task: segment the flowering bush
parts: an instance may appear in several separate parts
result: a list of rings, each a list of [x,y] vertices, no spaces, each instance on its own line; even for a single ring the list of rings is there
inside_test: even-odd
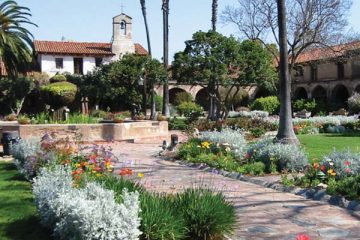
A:
[[[264,163],[266,167],[266,172],[274,172],[278,171],[280,172],[285,170],[292,171],[302,171],[307,164],[308,164],[308,160],[306,155],[302,149],[295,145],[289,145],[277,143],[273,143],[273,139],[264,139],[249,146],[247,152],[247,157],[252,159],[256,161],[260,161]]]
[[[201,133],[200,138],[200,139],[224,145],[229,145],[230,148],[236,157],[242,157],[244,154],[245,149],[246,145],[246,141],[244,137],[244,133],[239,129],[234,130],[229,128],[223,128],[221,132],[217,131],[206,131]]]
[[[360,94],[358,93],[354,93],[348,100],[349,109],[354,113],[360,113]]]
[[[139,206],[138,193],[129,193],[125,190],[123,193],[123,203],[119,204],[115,202],[114,192],[105,189],[96,183],[89,183],[82,189],[73,188],[71,168],[62,166],[56,166],[53,168],[43,168],[38,176],[34,180],[33,191],[35,196],[35,200],[41,219],[42,223],[46,226],[54,228],[54,234],[62,239],[138,239],[141,232],[138,229],[140,224],[140,220],[138,216],[139,210]]]
[[[269,112],[257,110],[253,111],[249,111],[251,112],[243,111],[237,112],[231,111],[229,112],[228,117],[231,118],[241,117],[256,118],[265,118],[269,116]]]
[[[334,151],[334,152],[324,157],[321,163],[321,165],[325,166],[327,170],[328,169],[332,168],[335,172],[336,173],[338,178],[344,178],[342,177],[353,175],[360,174],[360,154],[349,152],[351,151],[344,151],[340,152]]]

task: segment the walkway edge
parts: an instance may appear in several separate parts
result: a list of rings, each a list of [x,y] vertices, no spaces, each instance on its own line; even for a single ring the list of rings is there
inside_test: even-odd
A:
[[[179,164],[185,166],[198,169],[204,171],[210,172],[216,174],[222,175],[222,176],[238,180],[251,183],[276,190],[276,191],[290,193],[301,196],[305,197],[307,199],[311,199],[317,201],[325,202],[338,207],[344,208],[351,211],[360,212],[360,202],[355,200],[351,201],[347,200],[342,196],[332,196],[326,193],[326,190],[324,189],[311,188],[309,189],[297,187],[291,187],[285,186],[279,183],[269,182],[259,179],[254,179],[235,172],[231,172],[210,167],[206,164],[202,163],[193,163],[187,162],[183,160],[171,160],[171,161]],[[159,157],[164,160],[170,161],[170,159],[162,156]]]

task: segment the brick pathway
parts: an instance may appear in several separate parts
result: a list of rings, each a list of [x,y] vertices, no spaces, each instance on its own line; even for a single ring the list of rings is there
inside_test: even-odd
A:
[[[238,224],[236,232],[231,238],[235,240],[244,239],[295,239],[296,234],[305,233],[313,239],[360,239],[360,214],[321,202],[307,200],[300,196],[281,192],[233,179],[191,168],[157,158],[157,154],[161,149],[158,143],[117,143],[112,145],[115,154],[120,154],[125,163],[119,164],[116,168],[130,167],[137,172],[145,173],[145,177],[139,181],[147,188],[152,191],[173,193],[189,187],[207,187],[224,193],[228,199],[234,204],[238,218]]]

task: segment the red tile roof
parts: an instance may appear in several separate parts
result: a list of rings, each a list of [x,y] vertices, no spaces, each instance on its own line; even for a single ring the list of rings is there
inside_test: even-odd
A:
[[[84,55],[107,56],[111,56],[115,55],[111,52],[111,43],[106,43],[84,42],[78,42],[56,41],[43,41],[35,40],[34,43],[36,53],[49,54],[74,55]],[[149,53],[139,44],[135,42],[135,53],[141,55],[146,55]]]
[[[297,63],[303,63],[312,61],[316,61],[329,59],[339,57],[346,55],[349,51],[356,50],[360,49],[360,41],[355,41],[353,42],[347,43],[333,46],[329,47],[317,48],[309,50],[300,54],[297,60]]]

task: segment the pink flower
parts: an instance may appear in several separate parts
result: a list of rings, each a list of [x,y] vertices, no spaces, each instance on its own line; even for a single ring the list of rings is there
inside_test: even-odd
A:
[[[348,165],[349,167],[350,163],[349,161],[345,161],[344,163],[347,167]]]
[[[350,173],[351,171],[351,169],[347,168],[345,171],[346,173]]]
[[[304,234],[300,234],[296,236],[296,240],[310,240],[310,237],[308,235]]]

